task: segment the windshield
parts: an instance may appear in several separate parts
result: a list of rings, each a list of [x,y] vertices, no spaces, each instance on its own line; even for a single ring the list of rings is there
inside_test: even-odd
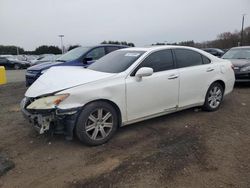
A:
[[[217,51],[221,53],[226,53],[224,51],[220,49],[216,49]]]
[[[50,55],[52,56],[46,56],[40,59],[39,61],[50,61],[54,59],[55,57],[55,55]]]
[[[127,50],[123,51],[115,51],[103,57],[94,63],[89,66],[88,69],[89,69],[101,72],[114,73],[119,73],[124,71],[129,67],[143,54],[144,54],[144,51],[132,51]]]
[[[222,57],[224,59],[250,59],[250,48],[243,48],[241,49],[232,49],[225,53]]]
[[[57,59],[57,61],[61,61],[66,62],[75,60],[79,58],[91,48],[85,47],[79,47],[74,49],[73,49],[63,55]]]

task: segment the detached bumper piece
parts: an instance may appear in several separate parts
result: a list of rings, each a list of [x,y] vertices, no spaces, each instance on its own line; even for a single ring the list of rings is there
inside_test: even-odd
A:
[[[78,115],[79,109],[73,109],[61,110],[57,109],[51,110],[27,110],[26,108],[32,101],[32,99],[24,98],[21,103],[21,109],[24,116],[33,126],[36,131],[40,134],[43,134],[47,132],[50,132],[54,134],[64,134],[66,139],[68,140],[72,140],[73,138],[73,131],[75,126],[75,122],[76,120]]]

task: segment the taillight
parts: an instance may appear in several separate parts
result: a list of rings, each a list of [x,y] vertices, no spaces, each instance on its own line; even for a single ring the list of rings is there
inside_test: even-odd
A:
[[[234,71],[234,65],[232,63],[231,67]]]

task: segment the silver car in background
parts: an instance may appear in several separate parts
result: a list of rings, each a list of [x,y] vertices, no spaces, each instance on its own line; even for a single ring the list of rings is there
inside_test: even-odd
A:
[[[234,66],[234,70],[236,79],[236,82],[250,82],[250,46],[245,46],[241,47],[236,47],[232,48],[228,51],[222,56],[223,59],[227,59],[231,61]]]

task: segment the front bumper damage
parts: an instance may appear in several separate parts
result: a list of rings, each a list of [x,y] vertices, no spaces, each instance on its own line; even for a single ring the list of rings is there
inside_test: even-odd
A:
[[[43,134],[47,132],[49,132],[53,134],[64,134],[66,139],[68,140],[72,140],[73,138],[73,132],[75,125],[80,109],[80,108],[69,109],[65,110],[58,109],[40,110],[27,110],[26,108],[32,101],[33,103],[32,99],[28,98],[24,98],[21,102],[21,110],[25,118],[32,124],[34,128],[39,134]]]

